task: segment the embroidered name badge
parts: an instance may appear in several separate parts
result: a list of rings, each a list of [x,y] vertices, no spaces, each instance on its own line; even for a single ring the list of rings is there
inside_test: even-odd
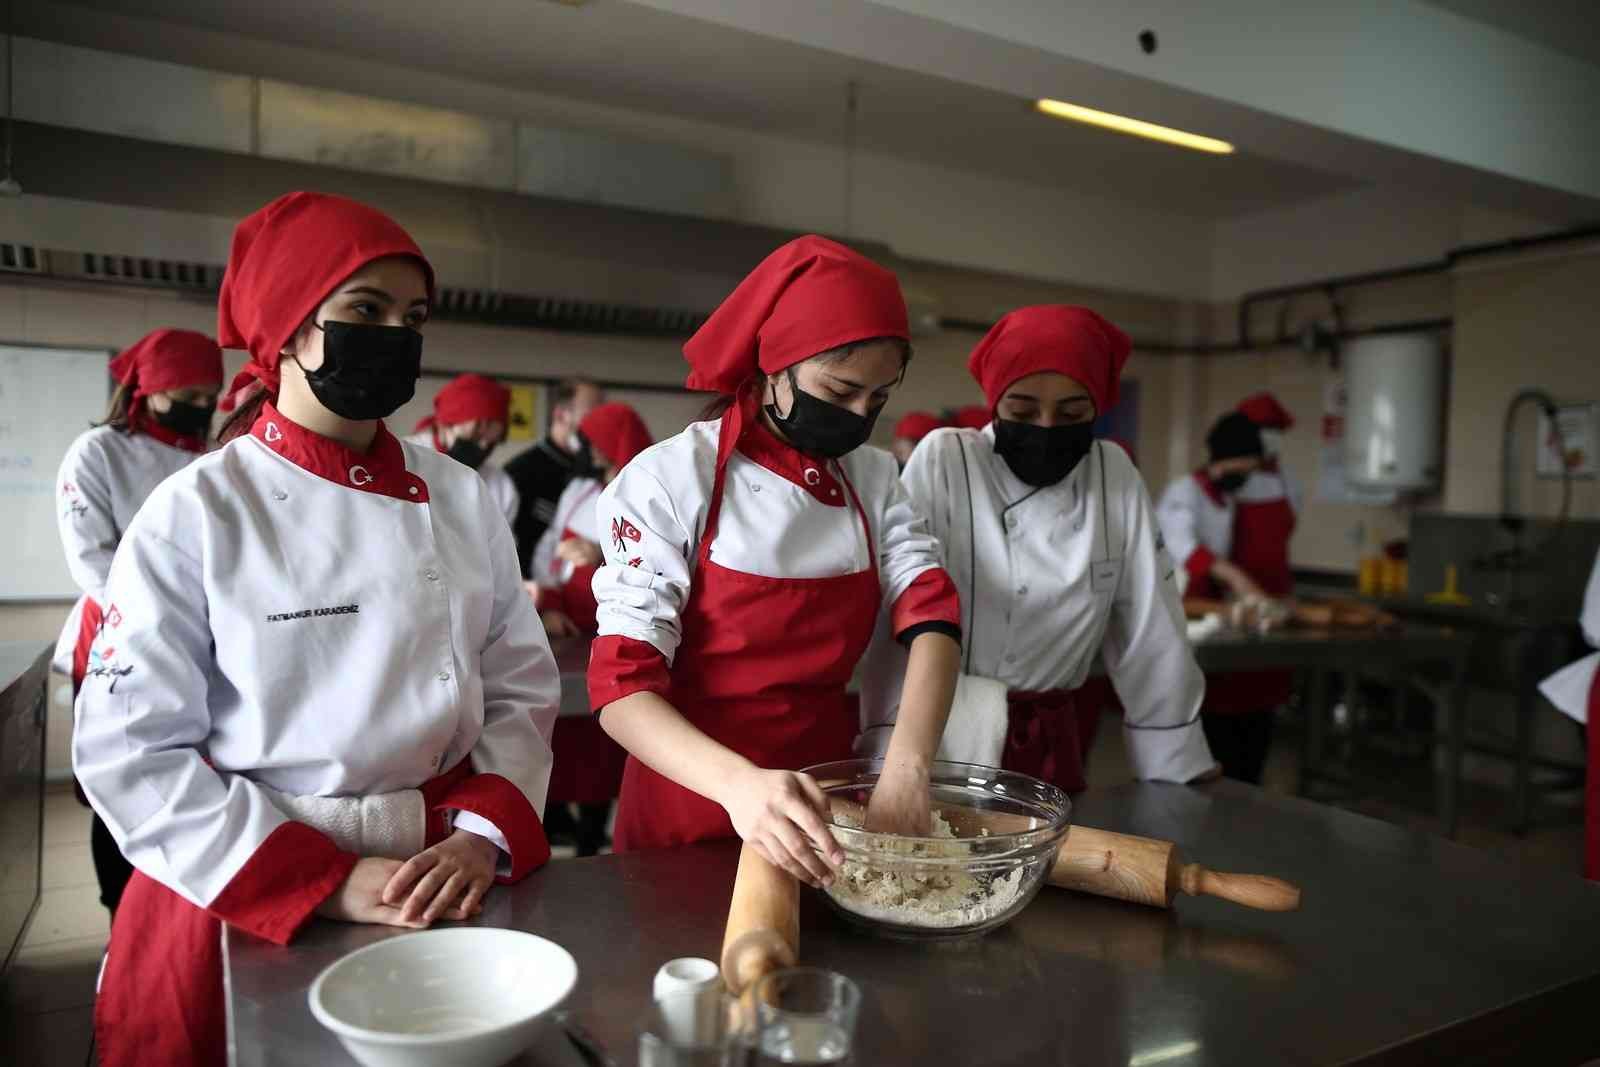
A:
[[[1097,594],[1114,592],[1120,579],[1121,567],[1121,561],[1116,560],[1094,562],[1091,567],[1091,588],[1093,593]]]
[[[359,613],[359,604],[349,604],[337,606],[309,609],[304,609],[297,611],[266,615],[266,622],[279,622],[329,616],[350,615]]]

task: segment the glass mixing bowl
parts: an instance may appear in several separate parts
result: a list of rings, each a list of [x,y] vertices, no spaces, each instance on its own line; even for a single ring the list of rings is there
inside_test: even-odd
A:
[[[833,907],[846,919],[880,935],[913,940],[960,938],[984,933],[1005,924],[1034,897],[1051,868],[1069,828],[1070,800],[1061,789],[1030,776],[973,764],[934,762],[930,775],[930,801],[936,817],[935,837],[911,837],[871,832],[863,828],[864,813],[883,766],[882,759],[854,759],[807,767],[829,798],[833,834],[846,854],[845,866],[825,893]]]

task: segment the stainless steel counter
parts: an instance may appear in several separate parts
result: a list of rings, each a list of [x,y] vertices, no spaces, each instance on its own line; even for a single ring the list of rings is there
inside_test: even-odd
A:
[[[43,827],[47,710],[47,690],[51,649],[34,642],[0,642],[0,745],[0,974],[7,968],[39,904],[42,887]]]
[[[1295,914],[1255,913],[1209,899],[1182,899],[1171,913],[1047,888],[1015,922],[983,940],[916,946],[870,938],[839,921],[808,891],[802,921],[802,960],[854,976],[867,991],[856,1063],[873,1067],[939,1064],[1043,1065],[1268,1064],[1578,1064],[1600,1055],[1592,1008],[1600,994],[1600,888],[1572,877],[1517,866],[1433,836],[1225,781],[1199,788],[1135,784],[1083,796],[1074,817],[1088,825],[1175,839],[1192,859],[1220,868],[1278,874],[1304,886],[1304,908]],[[654,969],[670,957],[718,954],[736,859],[731,843],[554,863],[515,887],[491,892],[481,924],[528,930],[559,941],[579,959],[581,981],[569,1007],[620,1062],[630,1064]],[[352,1063],[309,1014],[305,992],[318,971],[344,953],[398,932],[319,921],[286,950],[229,930],[225,942],[236,1067]]]

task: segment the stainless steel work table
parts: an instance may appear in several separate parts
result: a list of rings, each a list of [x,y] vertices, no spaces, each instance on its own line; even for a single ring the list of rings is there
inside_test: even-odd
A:
[[[1138,783],[1083,795],[1075,815],[1087,825],[1177,840],[1190,858],[1215,867],[1278,874],[1304,886],[1304,910],[1291,914],[1255,913],[1214,900],[1182,898],[1171,913],[1047,888],[1016,921],[986,938],[937,946],[881,941],[842,923],[808,890],[802,920],[802,959],[852,975],[867,992],[855,1063],[875,1067],[940,1064],[1151,1066],[1158,1064],[1577,1064],[1600,1055],[1600,1030],[1592,1021],[1600,993],[1600,887],[1545,869],[1527,869],[1427,834],[1226,781],[1195,788]],[[728,843],[553,863],[514,888],[493,891],[479,923],[533,931],[564,944],[580,962],[580,981],[569,1007],[621,1063],[631,1064],[654,970],[670,957],[718,955],[737,850]],[[316,973],[344,953],[401,931],[317,921],[291,946],[282,949],[230,930],[224,941],[234,1063],[239,1067],[350,1062],[307,1009],[306,992]]]

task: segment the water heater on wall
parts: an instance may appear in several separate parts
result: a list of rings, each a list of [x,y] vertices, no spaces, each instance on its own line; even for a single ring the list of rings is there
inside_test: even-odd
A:
[[[1445,378],[1445,352],[1438,336],[1430,334],[1397,334],[1360,338],[1345,345],[1341,352],[1345,369],[1347,399],[1345,450],[1347,480],[1356,487],[1414,492],[1438,489],[1442,468],[1441,449]]]

